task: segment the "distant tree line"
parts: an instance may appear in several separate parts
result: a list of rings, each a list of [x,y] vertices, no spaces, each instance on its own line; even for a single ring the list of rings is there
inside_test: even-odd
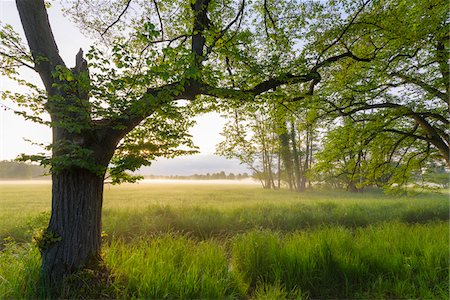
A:
[[[36,179],[40,178],[49,172],[42,166],[13,161],[0,161],[0,179]]]
[[[232,173],[227,174],[223,171],[216,173],[199,174],[187,175],[175,175],[165,176],[153,175],[145,176],[145,178],[152,179],[172,179],[181,180],[185,179],[204,180],[239,180],[246,179],[251,177],[249,174],[245,173],[241,174],[241,173],[236,174]]]

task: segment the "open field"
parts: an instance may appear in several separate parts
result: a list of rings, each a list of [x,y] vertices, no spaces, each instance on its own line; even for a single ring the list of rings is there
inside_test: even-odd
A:
[[[386,196],[379,192],[352,194],[344,192],[318,191],[299,194],[286,191],[266,191],[256,185],[242,184],[179,184],[171,182],[151,182],[137,185],[105,186],[105,192],[103,228],[105,232],[104,260],[112,274],[105,284],[97,285],[88,283],[89,273],[79,275],[85,284],[68,294],[77,297],[83,296],[130,298],[300,298],[411,298],[442,299],[448,297],[449,263],[449,194],[424,193],[408,197]],[[50,184],[4,184],[0,183],[0,238],[4,240],[0,257],[0,298],[32,298],[45,296],[38,283],[39,267],[39,252],[29,243],[34,230],[44,226],[48,220],[50,205]]]

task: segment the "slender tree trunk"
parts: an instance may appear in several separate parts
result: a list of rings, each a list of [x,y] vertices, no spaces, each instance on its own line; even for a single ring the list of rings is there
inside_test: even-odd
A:
[[[267,157],[267,163],[268,177],[269,185],[271,189],[276,189],[273,173],[272,167],[273,159],[273,153],[271,153],[268,149],[266,153]]]
[[[272,169],[271,165],[269,165],[269,178],[271,186],[271,188],[276,189],[276,187],[275,183]]]
[[[281,149],[279,148],[277,160],[278,175],[277,178],[277,186],[279,190],[281,186]]]
[[[306,132],[306,144],[305,159],[303,171],[303,174],[301,182],[301,190],[305,190],[306,188],[306,173],[309,167],[309,163],[310,147],[310,134],[309,125],[307,125]]]
[[[301,170],[299,156],[297,145],[296,135],[295,126],[293,122],[291,124],[291,137],[292,149],[294,164],[294,175],[295,180],[294,181],[294,185],[297,191],[302,191],[301,188]]]
[[[305,170],[305,178],[306,176],[306,171],[311,170],[313,161],[313,145],[314,139],[313,128],[311,124],[310,128],[310,132],[309,141],[310,144],[309,149],[309,165],[308,170]],[[308,188],[311,189],[312,189],[312,184],[310,178],[307,178],[308,184]]]
[[[359,190],[356,185],[354,181],[352,180],[354,179],[351,179],[347,186],[347,190],[353,193],[355,193],[359,191]]]
[[[284,169],[286,172],[289,189],[291,192],[293,189],[293,174],[292,161],[289,142],[289,138],[285,124],[283,124],[283,132],[279,135],[279,139],[281,150],[281,154],[284,167]]]
[[[49,225],[43,237],[44,241],[42,249],[42,273],[52,286],[56,288],[60,286],[64,277],[84,267],[95,267],[100,260],[101,234],[101,216],[103,193],[103,184],[104,176],[95,174],[83,169],[68,169],[52,175],[52,212]]]
[[[271,188],[270,184],[268,166],[268,158],[266,157],[266,153],[265,149],[263,149],[262,154],[263,173],[263,179],[265,183],[264,186],[265,189],[269,189]]]

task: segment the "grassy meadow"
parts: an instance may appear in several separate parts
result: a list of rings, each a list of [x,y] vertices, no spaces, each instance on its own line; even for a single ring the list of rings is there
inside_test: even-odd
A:
[[[105,186],[103,226],[105,243],[103,249],[104,262],[110,273],[101,278],[89,270],[73,275],[63,296],[77,298],[120,298],[243,299],[327,299],[331,298],[374,299],[446,299],[449,294],[449,193],[418,193],[409,197],[387,196],[377,191],[353,194],[341,191],[314,191],[303,193],[263,190],[258,185],[242,184],[199,184],[152,182],[132,185]],[[0,183],[0,237],[2,241],[0,256],[0,298],[46,298],[46,292],[39,283],[39,252],[31,242],[33,233],[48,222],[50,204],[50,184],[8,184]]]

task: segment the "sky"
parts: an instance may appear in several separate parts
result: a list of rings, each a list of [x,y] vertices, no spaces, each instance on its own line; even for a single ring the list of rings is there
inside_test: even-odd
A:
[[[21,117],[16,115],[11,111],[2,107],[0,111],[0,160],[7,160],[16,158],[20,153],[33,154],[42,152],[42,148],[33,144],[25,140],[29,140],[35,143],[49,143],[51,140],[51,130],[47,127],[30,121],[26,121]],[[53,1],[51,9],[48,9],[49,18],[60,53],[60,54],[68,66],[73,66],[75,63],[75,56],[80,47],[87,50],[92,42],[81,34],[78,29],[68,18],[64,17],[60,10],[60,6],[57,1]],[[222,139],[220,133],[226,120],[216,113],[208,113],[197,118],[197,123],[190,131],[193,136],[194,143],[200,148],[201,156],[191,158],[197,161],[202,158],[210,157],[215,151],[215,147]],[[11,0],[0,0],[0,21],[12,25],[15,30],[24,36],[20,22],[19,16],[15,6],[15,1]],[[20,88],[14,83],[8,79],[0,76],[0,90],[20,91]],[[32,73],[33,71],[25,70],[24,75],[27,79],[31,79],[35,82],[40,83],[38,76]],[[243,169],[238,162],[234,160],[229,162],[231,171],[235,166],[237,172]],[[0,104],[4,104],[11,108],[14,108],[14,104],[0,100]],[[178,160],[190,160],[189,156]]]

